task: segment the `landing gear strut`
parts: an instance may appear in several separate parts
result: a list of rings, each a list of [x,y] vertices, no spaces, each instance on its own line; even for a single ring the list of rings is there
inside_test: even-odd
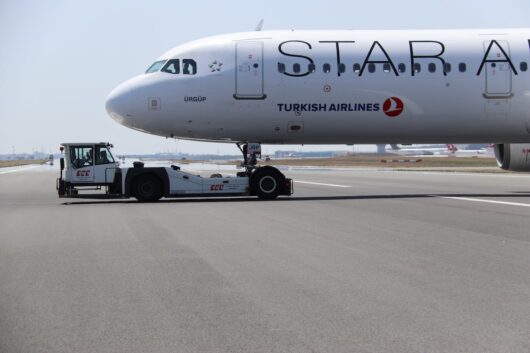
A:
[[[239,148],[243,155],[243,162],[241,166],[244,167],[247,174],[250,175],[255,168],[256,170],[257,159],[261,157],[261,144],[257,143],[236,143],[237,147]]]

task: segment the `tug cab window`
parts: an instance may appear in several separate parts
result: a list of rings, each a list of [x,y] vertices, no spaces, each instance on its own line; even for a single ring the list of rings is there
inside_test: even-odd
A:
[[[72,166],[76,169],[93,166],[93,147],[89,146],[70,146],[70,159]]]
[[[197,72],[197,65],[194,59],[184,59],[182,60],[183,64],[183,68],[182,73],[185,75],[195,75]]]
[[[104,146],[97,146],[96,151],[96,165],[109,164],[115,163],[115,161],[111,153],[106,146],[102,145]]]
[[[166,60],[162,60],[154,62],[148,69],[147,69],[145,73],[152,73],[157,72],[163,67],[166,62]]]
[[[161,71],[173,74],[179,74],[180,72],[180,60],[178,59],[172,59],[168,61],[167,62],[164,66]]]

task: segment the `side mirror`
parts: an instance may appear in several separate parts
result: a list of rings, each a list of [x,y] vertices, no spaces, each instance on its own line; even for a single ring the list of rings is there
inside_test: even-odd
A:
[[[61,171],[65,169],[65,163],[64,158],[60,158],[60,169]]]

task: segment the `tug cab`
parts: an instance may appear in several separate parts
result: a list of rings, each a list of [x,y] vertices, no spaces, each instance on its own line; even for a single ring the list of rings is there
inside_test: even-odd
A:
[[[113,183],[118,164],[115,160],[110,150],[112,145],[105,143],[67,144],[63,144],[65,150],[66,174],[66,180],[72,184],[79,185],[87,183],[92,186],[96,184],[101,185],[108,185]]]

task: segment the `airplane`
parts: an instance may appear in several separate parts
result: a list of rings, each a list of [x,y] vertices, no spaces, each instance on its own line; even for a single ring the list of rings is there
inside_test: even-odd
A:
[[[384,145],[379,145],[385,147],[385,152],[406,155],[430,155],[453,156],[467,156],[488,155],[492,154],[494,146],[493,144],[485,144],[480,148],[469,148],[470,145],[463,145],[448,144],[444,145],[408,145],[404,146],[392,145],[388,148]]]
[[[458,151],[458,147],[453,144],[447,144],[445,145],[414,145],[406,146],[390,145],[390,149],[385,148],[385,152],[408,156],[423,155],[427,156],[430,155],[451,155]]]
[[[494,149],[494,145],[488,144],[486,147],[477,149],[467,148],[462,148],[459,146],[452,145],[454,146],[454,148],[451,152],[453,156],[468,156],[466,157],[473,156],[479,156],[481,155],[489,157],[494,155],[493,153]]]
[[[530,28],[516,29],[420,30],[370,31],[352,30],[289,30],[246,32],[208,37],[180,45],[161,55],[144,73],[121,84],[112,91],[106,101],[106,110],[115,121],[129,128],[169,138],[236,143],[243,152],[244,163],[251,171],[256,161],[246,154],[245,146],[265,144],[378,144],[495,143],[495,155],[501,169],[530,172]]]

